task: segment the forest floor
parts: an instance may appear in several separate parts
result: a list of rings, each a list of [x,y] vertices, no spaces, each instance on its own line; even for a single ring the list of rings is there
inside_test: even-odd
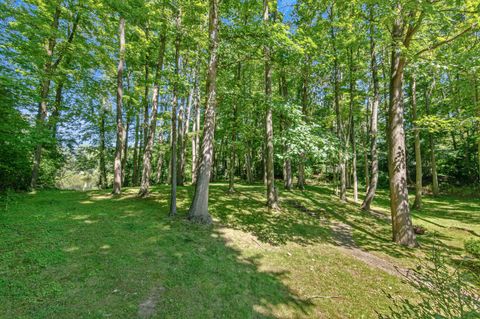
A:
[[[464,253],[463,243],[466,238],[480,238],[480,200],[447,196],[424,198],[424,209],[414,212],[413,222],[428,231],[418,237],[421,246],[417,249],[402,248],[390,242],[391,230],[388,218],[388,192],[380,190],[376,199],[373,213],[362,212],[353,204],[339,202],[331,187],[320,185],[307,187],[305,191],[280,192],[281,212],[268,212],[264,204],[264,185],[236,185],[236,192],[230,195],[225,184],[215,183],[211,186],[210,209],[215,221],[212,227],[193,225],[184,219],[194,190],[190,186],[178,188],[178,217],[167,218],[169,186],[154,187],[151,196],[146,199],[136,198],[137,188],[127,188],[122,196],[112,197],[107,190],[83,192],[52,190],[10,195],[0,210],[0,318],[376,318],[377,312],[386,313],[390,304],[387,293],[399,297],[414,298],[415,292],[403,276],[406,269],[422,262],[435,241],[446,252],[451,263],[456,263]]]

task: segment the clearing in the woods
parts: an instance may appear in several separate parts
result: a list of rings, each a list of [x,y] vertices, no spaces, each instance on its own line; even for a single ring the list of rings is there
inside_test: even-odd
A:
[[[234,194],[229,193],[227,184],[211,184],[210,210],[215,222],[212,227],[193,225],[185,220],[193,187],[180,187],[178,191],[178,217],[168,218],[168,186],[155,187],[149,199],[137,199],[138,188],[127,188],[121,196],[113,197],[108,190],[84,192],[52,190],[21,194],[10,194],[1,210],[0,273],[0,312],[2,318],[302,318],[371,318],[387,311],[390,303],[386,293],[415,299],[415,291],[404,277],[405,271],[423,260],[434,242],[438,241],[448,254],[448,261],[453,265],[464,255],[463,240],[480,237],[480,200],[452,197],[425,197],[423,209],[413,213],[414,224],[425,228],[427,233],[418,236],[420,249],[403,248],[391,242],[391,227],[388,217],[388,193],[380,190],[372,213],[363,212],[355,205],[341,203],[328,185],[308,186],[305,191],[281,192],[281,211],[269,212],[265,206],[263,185],[238,185]]]

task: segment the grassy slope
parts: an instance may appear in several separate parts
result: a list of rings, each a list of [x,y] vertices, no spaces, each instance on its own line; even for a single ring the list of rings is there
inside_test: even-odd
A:
[[[327,187],[311,186],[304,192],[281,193],[283,212],[269,214],[264,207],[263,186],[237,186],[238,192],[232,195],[226,193],[226,185],[214,183],[211,187],[211,212],[217,221],[213,228],[192,225],[183,220],[193,188],[179,188],[179,216],[174,220],[167,218],[169,187],[155,188],[153,196],[145,200],[135,198],[136,189],[129,189],[120,198],[113,198],[105,191],[86,192],[50,191],[12,196],[5,210],[0,212],[0,318],[135,318],[140,303],[157,294],[156,318],[298,318],[375,318],[375,310],[384,311],[389,307],[382,288],[395,295],[412,296],[412,289],[397,278],[372,268],[336,249],[329,223],[336,219],[351,226],[356,243],[364,249],[407,265],[424,252],[400,248],[390,243],[389,223],[359,211],[350,205],[339,203]],[[415,221],[422,222],[427,228],[443,230],[440,238],[454,252],[461,253],[460,247],[466,231],[447,228],[454,224],[479,233],[480,203],[474,200],[457,202],[452,199],[427,199],[425,210],[417,213]],[[294,206],[300,204],[319,215],[315,218]],[[378,202],[381,210],[385,203],[385,193],[381,193]],[[423,244],[431,242],[431,234],[420,239]]]

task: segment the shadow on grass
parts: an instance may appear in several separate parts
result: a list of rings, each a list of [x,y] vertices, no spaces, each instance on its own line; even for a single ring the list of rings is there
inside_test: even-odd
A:
[[[106,190],[86,193],[40,192],[34,196],[27,196],[6,212],[2,224],[2,233],[0,269],[3,275],[0,281],[0,312],[7,317],[51,318],[56,317],[68,318],[95,317],[134,318],[140,304],[151,297],[151,292],[159,289],[163,291],[156,301],[154,318],[275,318],[279,308],[298,314],[307,314],[312,304],[300,298],[281,282],[286,273],[259,271],[259,256],[246,258],[238,251],[227,244],[219,231],[214,228],[193,225],[183,220],[182,215],[175,219],[168,218],[167,187],[158,187],[149,199],[136,199],[134,193],[127,190],[126,194],[112,198]],[[188,206],[187,195],[189,188],[179,188],[179,211],[185,213]]]

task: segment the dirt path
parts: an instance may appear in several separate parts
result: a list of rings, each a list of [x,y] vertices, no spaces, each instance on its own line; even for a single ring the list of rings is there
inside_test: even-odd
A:
[[[408,275],[408,270],[397,266],[392,263],[373,254],[362,250],[356,245],[352,237],[352,228],[348,225],[337,221],[331,222],[331,228],[334,233],[334,240],[337,244],[337,248],[343,252],[357,259],[362,261],[370,266],[380,269],[392,275],[403,278]]]
[[[155,314],[156,310],[156,306],[162,294],[165,290],[165,288],[161,286],[157,287],[155,287],[150,293],[148,297],[144,302],[139,305],[138,316],[140,318],[150,318]]]

